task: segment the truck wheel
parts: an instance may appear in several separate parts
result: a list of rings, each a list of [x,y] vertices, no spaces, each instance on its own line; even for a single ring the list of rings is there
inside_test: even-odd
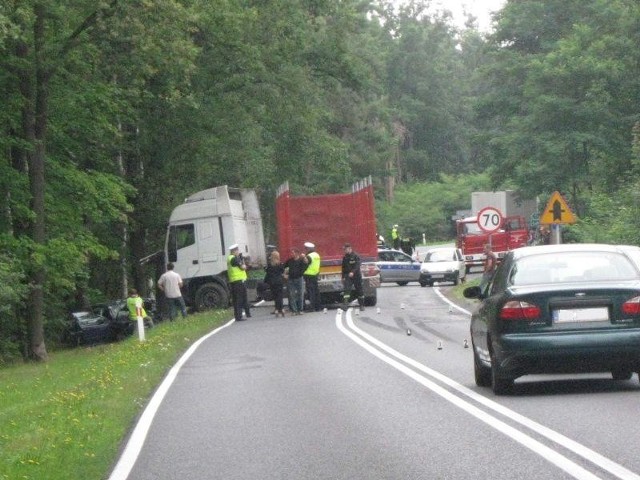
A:
[[[206,283],[199,287],[195,296],[195,307],[196,311],[202,311],[217,308],[227,308],[229,304],[229,297],[224,287],[216,283]]]

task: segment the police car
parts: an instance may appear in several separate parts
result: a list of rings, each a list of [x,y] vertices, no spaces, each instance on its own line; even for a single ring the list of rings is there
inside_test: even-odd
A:
[[[406,285],[410,282],[420,282],[420,271],[421,263],[402,251],[390,249],[378,249],[378,250],[378,259],[376,264],[380,270],[380,279],[381,283],[396,283],[402,286]]]

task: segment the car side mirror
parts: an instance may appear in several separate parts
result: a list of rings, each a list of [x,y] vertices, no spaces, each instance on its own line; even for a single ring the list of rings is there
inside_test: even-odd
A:
[[[479,286],[471,286],[473,287],[468,287],[463,290],[463,296],[466,298],[475,299],[479,299],[483,298],[482,293],[482,291]]]

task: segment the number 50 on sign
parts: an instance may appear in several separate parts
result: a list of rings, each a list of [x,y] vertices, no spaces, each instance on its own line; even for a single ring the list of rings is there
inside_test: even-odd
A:
[[[477,217],[477,221],[479,228],[483,231],[487,233],[491,233],[496,231],[501,228],[503,221],[503,216],[500,210],[494,207],[486,207],[479,211]]]

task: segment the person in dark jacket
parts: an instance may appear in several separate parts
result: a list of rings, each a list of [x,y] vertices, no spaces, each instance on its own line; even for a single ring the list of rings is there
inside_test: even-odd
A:
[[[279,316],[284,317],[283,304],[283,297],[284,279],[285,265],[281,263],[279,251],[274,250],[270,253],[268,265],[265,269],[264,283],[268,284],[273,296],[275,305],[275,314],[277,318]]]
[[[364,311],[364,302],[363,283],[361,269],[361,262],[360,258],[353,250],[351,244],[347,243],[344,246],[344,254],[342,262],[342,278],[344,286],[344,291],[345,303],[349,303],[357,299],[360,310]]]
[[[415,241],[410,237],[403,237],[401,240],[400,245],[400,249],[405,253],[410,256],[413,256],[413,254],[415,250]]]
[[[304,283],[303,274],[307,267],[307,260],[298,248],[293,247],[291,251],[292,255],[285,263],[285,272],[284,276],[287,282],[289,298],[289,309],[293,315],[302,315],[304,307]]]

